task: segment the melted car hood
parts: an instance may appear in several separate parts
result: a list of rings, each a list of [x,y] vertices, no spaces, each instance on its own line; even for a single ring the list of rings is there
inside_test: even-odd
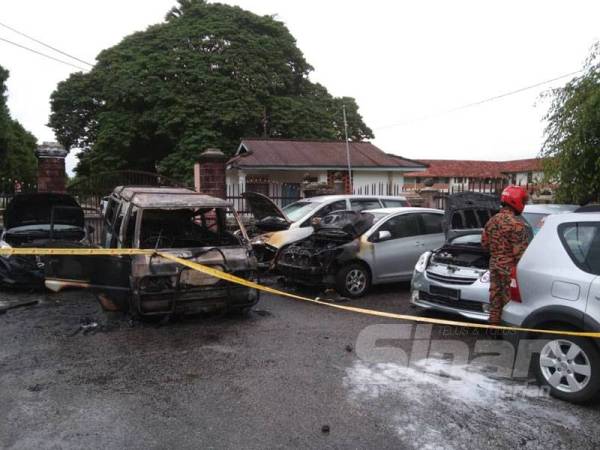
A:
[[[448,241],[460,236],[475,234],[481,234],[488,220],[500,210],[500,203],[498,195],[470,192],[463,192],[448,196],[445,212],[444,221],[444,230]]]
[[[84,213],[80,206],[74,198],[66,194],[50,193],[34,193],[32,194],[19,194],[15,196],[7,206],[3,217],[5,230],[9,230],[16,227],[21,227],[35,225],[46,225],[52,223],[59,225],[68,225],[84,228]]]
[[[286,229],[292,222],[285,214],[282,209],[278,206],[267,196],[256,192],[245,192],[241,195],[246,201],[247,205],[257,222],[263,222],[266,220],[271,220],[275,222],[279,222]]]
[[[334,237],[343,235],[354,239],[366,232],[373,225],[374,215],[367,213],[362,213],[351,211],[339,211],[327,215],[320,220],[319,223],[313,226],[316,234],[321,237],[330,236]]]

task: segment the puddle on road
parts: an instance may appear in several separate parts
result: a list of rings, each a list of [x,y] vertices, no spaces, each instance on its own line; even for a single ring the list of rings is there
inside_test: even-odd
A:
[[[551,398],[534,384],[503,379],[495,379],[485,374],[485,368],[474,365],[451,365],[449,361],[429,358],[409,367],[391,363],[372,363],[357,361],[346,372],[343,383],[348,392],[350,401],[374,412],[393,428],[401,439],[414,448],[476,448],[481,445],[506,446],[514,447],[531,445],[538,446],[545,442],[561,443],[567,447],[578,437],[579,419],[572,414],[574,406]]]

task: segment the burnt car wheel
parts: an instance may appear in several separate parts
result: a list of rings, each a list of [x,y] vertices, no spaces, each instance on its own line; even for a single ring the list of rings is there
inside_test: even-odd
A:
[[[354,263],[341,268],[336,275],[336,289],[341,295],[352,298],[362,297],[370,288],[371,284],[371,276],[369,270],[363,265],[359,263]]]
[[[600,353],[592,341],[581,337],[573,336],[546,336],[548,340],[540,352],[539,357],[536,358],[535,371],[537,381],[549,388],[552,396],[575,403],[586,403],[598,400],[600,393]]]

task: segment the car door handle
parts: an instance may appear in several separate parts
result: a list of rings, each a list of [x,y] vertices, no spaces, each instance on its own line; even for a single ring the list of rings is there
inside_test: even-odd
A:
[[[598,295],[597,294],[594,298],[599,301],[600,301],[600,296]]]

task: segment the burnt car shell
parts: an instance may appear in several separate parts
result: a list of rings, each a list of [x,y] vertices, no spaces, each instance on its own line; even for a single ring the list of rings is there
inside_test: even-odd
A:
[[[181,188],[117,187],[111,197],[115,207],[104,226],[110,230],[107,247],[152,249],[213,267],[247,279],[256,279],[256,260],[252,253],[245,231],[231,205],[224,200]],[[107,310],[129,312],[133,315],[142,316],[197,313],[220,309],[246,310],[258,301],[258,291],[203,274],[156,255],[110,256],[78,257],[76,265],[71,257],[61,257],[52,268],[52,277],[47,275],[46,286],[56,289],[73,282],[90,287],[95,291],[103,308]],[[76,266],[84,268],[81,272],[88,275],[77,282],[65,268],[65,262],[70,260]],[[228,228],[234,222],[241,232],[237,235]]]
[[[28,247],[69,247],[86,245],[86,233],[84,225],[84,214],[82,209],[75,199],[69,195],[56,193],[33,193],[29,194],[17,194],[7,206],[3,216],[4,230],[0,237],[0,244],[5,247],[13,247],[17,248]],[[15,255],[0,257],[0,285],[7,286],[35,288],[42,288],[44,281],[44,257],[32,256]]]
[[[287,278],[306,285],[318,285],[333,286],[335,282],[334,277],[337,270],[343,263],[355,259],[360,250],[359,237],[370,229],[374,221],[373,214],[350,211],[337,211],[322,218],[320,222],[313,226],[315,232],[309,237],[285,247],[279,252],[276,262],[276,270]]]

